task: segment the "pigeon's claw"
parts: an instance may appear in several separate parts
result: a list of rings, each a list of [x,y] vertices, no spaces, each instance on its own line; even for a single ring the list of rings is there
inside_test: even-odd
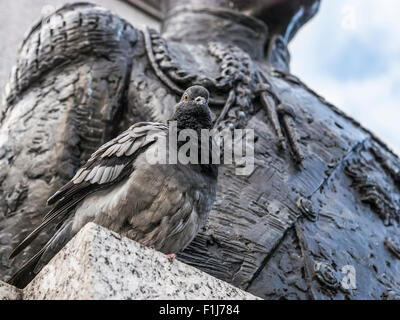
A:
[[[167,254],[167,256],[170,262],[173,262],[175,258],[175,254],[173,253],[169,254]]]

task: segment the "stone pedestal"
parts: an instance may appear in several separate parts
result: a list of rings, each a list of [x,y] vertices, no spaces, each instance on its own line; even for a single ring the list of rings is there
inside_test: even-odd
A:
[[[4,283],[0,283],[0,299],[136,299],[258,299],[258,298],[210,275],[176,260],[171,262],[166,255],[143,246],[138,243],[117,234],[92,223],[89,223],[61,250],[24,290],[19,290]]]
[[[22,298],[22,290],[21,290],[1,281],[0,282],[0,300],[21,300]]]

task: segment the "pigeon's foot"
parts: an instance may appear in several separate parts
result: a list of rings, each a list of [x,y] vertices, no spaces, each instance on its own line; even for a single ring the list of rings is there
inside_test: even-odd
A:
[[[175,258],[175,254],[171,253],[173,254],[167,254],[167,256],[170,262],[173,262]]]

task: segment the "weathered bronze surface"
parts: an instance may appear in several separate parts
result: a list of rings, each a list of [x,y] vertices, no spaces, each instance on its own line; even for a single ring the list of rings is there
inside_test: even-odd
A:
[[[173,0],[166,5],[161,35],[153,30],[140,31],[108,11],[89,4],[67,5],[34,26],[23,42],[1,111],[0,148],[0,276],[5,280],[48,239],[48,231],[14,263],[7,260],[9,252],[46,214],[45,200],[67,181],[96,148],[136,121],[165,121],[173,112],[172,108],[185,88],[196,83],[205,86],[211,91],[211,106],[219,127],[254,128],[256,137],[254,172],[249,176],[237,176],[233,166],[221,167],[218,195],[207,226],[178,259],[266,299],[393,299],[400,295],[400,235],[398,226],[400,210],[400,160],[373,134],[318,95],[289,72],[290,56],[286,46],[298,29],[316,13],[320,1],[302,0],[226,1],[222,0],[190,1]],[[350,265],[355,269],[355,288],[342,285]]]

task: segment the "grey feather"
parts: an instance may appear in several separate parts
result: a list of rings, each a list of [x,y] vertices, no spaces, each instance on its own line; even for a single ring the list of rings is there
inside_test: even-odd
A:
[[[112,167],[106,167],[103,173],[103,174],[102,178],[99,183],[102,184],[106,183],[111,181],[110,176],[111,178]]]
[[[92,169],[91,170],[87,177],[86,176],[85,181],[91,181],[96,174],[99,167],[99,165],[96,166]]]
[[[123,170],[124,166],[123,164],[119,165],[118,165],[113,168],[113,172],[110,180],[112,181],[116,179],[121,172]]]
[[[97,171],[95,175],[90,181],[92,184],[97,183],[101,180],[103,173],[105,169],[106,168],[102,166],[98,166],[98,167]]]
[[[82,173],[85,169],[84,168],[80,168],[77,172],[72,179],[73,180],[79,179],[78,178]]]
[[[107,149],[107,151],[102,155],[103,159],[105,157],[110,157],[115,154],[115,153],[119,148],[119,144],[115,144],[111,146]]]
[[[87,176],[88,175],[90,171],[88,170],[83,170],[81,174],[80,174],[78,178],[75,178],[71,180],[75,183],[73,184],[79,184],[84,181]]]
[[[137,128],[134,129],[135,134],[144,134],[151,130],[154,130],[155,128],[156,127],[152,124],[150,125],[148,125]]]
[[[128,133],[126,133],[126,134],[119,139],[118,138],[118,143],[122,144],[130,140],[133,137]]]
[[[119,157],[123,156],[130,147],[131,147],[132,143],[126,142],[123,144],[122,144],[119,150],[116,155]]]
[[[144,141],[140,140],[141,141],[135,141],[125,154],[127,156],[131,156],[133,154],[142,147]]]
[[[60,228],[48,242],[43,249],[45,249],[34,269],[34,273],[37,274],[41,270],[43,266],[47,264],[56,253],[77,233],[72,230],[73,219],[71,218],[66,220]]]

